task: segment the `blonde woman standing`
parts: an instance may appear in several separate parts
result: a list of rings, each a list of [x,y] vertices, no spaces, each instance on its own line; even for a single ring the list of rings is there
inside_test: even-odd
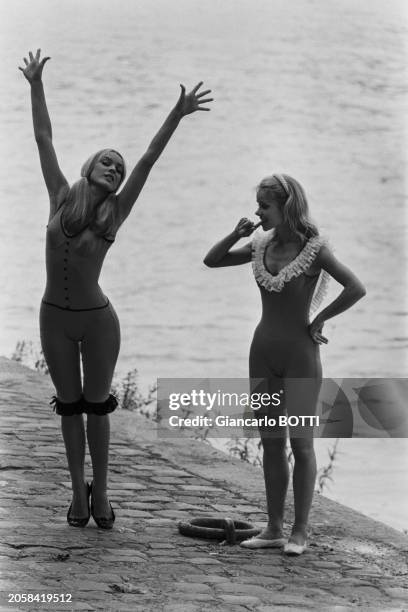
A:
[[[253,336],[249,359],[249,370],[253,391],[280,394],[283,399],[279,410],[289,415],[310,416],[315,414],[322,376],[319,345],[328,342],[322,332],[324,322],[349,308],[366,293],[364,287],[352,272],[335,258],[310,219],[306,195],[298,181],[285,174],[275,174],[262,180],[257,189],[257,214],[263,231],[259,230],[251,242],[240,248],[232,248],[240,239],[253,233],[255,225],[247,219],[241,219],[233,231],[211,249],[204,260],[205,265],[216,267],[246,264],[252,262],[253,272],[262,298],[262,316]],[[288,542],[283,535],[284,506],[289,479],[285,429],[261,425],[259,429],[263,448],[263,464],[267,503],[268,523],[259,535],[241,543],[246,548],[282,547],[287,554],[298,555],[306,550],[308,518],[313,496],[316,473],[316,460],[313,445],[313,430],[289,428],[290,443],[294,459],[293,480],[295,519]],[[343,292],[310,322],[310,311],[319,307],[329,275],[343,286]],[[261,409],[256,413],[261,417],[274,417],[279,413],[271,408]]]
[[[70,187],[60,168],[53,145],[51,124],[46,104],[42,79],[42,72],[48,57],[40,58],[40,49],[34,56],[31,52],[20,69],[31,86],[31,101],[35,137],[38,147],[42,171],[49,196],[50,208],[46,239],[46,259],[47,283],[40,310],[40,328],[42,347],[56,391],[54,401],[56,413],[61,416],[61,426],[72,483],[72,501],[67,514],[68,525],[82,528],[88,523],[91,513],[99,528],[111,529],[116,517],[107,496],[108,455],[110,432],[109,414],[117,407],[116,398],[110,394],[111,382],[120,347],[120,332],[118,318],[112,305],[99,286],[98,281],[105,256],[115,240],[116,233],[131,211],[153,166],[183,117],[193,112],[210,110],[202,105],[213,100],[207,97],[211,90],[200,91],[201,82],[187,94],[182,84],[179,99],[146,151],[132,171],[122,190],[116,194],[126,175],[125,161],[119,152],[110,148],[99,151],[90,157],[82,167],[80,179]],[[86,437],[88,442],[93,468],[93,481],[91,487],[85,482],[84,465]],[[82,358],[83,380],[81,380],[80,362]],[[84,412],[87,416],[86,431],[83,416]]]

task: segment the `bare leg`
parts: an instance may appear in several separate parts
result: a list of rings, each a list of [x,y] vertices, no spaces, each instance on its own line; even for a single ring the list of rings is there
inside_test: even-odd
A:
[[[92,493],[95,515],[99,517],[110,517],[111,511],[107,495],[107,480],[109,453],[110,427],[109,415],[97,415],[89,414],[87,418],[87,436],[90,453],[92,461],[93,475],[93,486]]]
[[[308,519],[313,497],[316,477],[316,459],[313,444],[313,439],[301,438],[292,438],[291,442],[294,458],[293,484],[295,515],[295,521],[292,530],[290,541],[300,545],[304,544],[307,538],[307,529]]]
[[[289,427],[290,441],[294,458],[293,483],[295,518],[290,541],[301,546],[305,544],[307,536],[307,529],[309,514],[313,498],[316,475],[316,459],[313,444],[313,428],[308,426]],[[296,417],[314,415],[316,411],[317,402],[321,381],[318,371],[318,376],[307,378],[292,378],[286,380],[286,398],[288,415]]]
[[[264,451],[263,458],[263,467],[265,483],[268,515],[268,524],[258,537],[268,539],[282,538],[284,506],[289,479],[289,469],[286,451],[286,442],[285,438],[262,438],[262,442]]]
[[[82,392],[80,365],[79,344],[65,333],[67,321],[65,317],[67,313],[48,305],[42,304],[40,312],[40,327],[42,348],[59,401],[68,404],[76,402],[80,399]],[[70,416],[61,416],[61,426],[69,470],[71,476],[73,497],[70,515],[73,518],[85,518],[88,513],[87,493],[85,484],[84,473],[85,441],[84,422],[81,413]]]
[[[119,323],[115,311],[110,303],[107,308],[93,313],[93,321],[81,345],[84,379],[83,390],[84,398],[90,403],[101,403],[106,401],[109,396],[111,383],[120,345],[120,334]],[[110,423],[108,414],[88,414],[87,421],[87,436],[93,470],[93,496],[94,514],[98,517],[111,517],[111,508],[107,496],[107,485],[110,435]]]
[[[263,539],[278,539],[282,538],[284,507],[289,479],[289,469],[286,451],[286,440],[284,436],[278,438],[279,430],[271,426],[260,426],[259,430],[263,448],[263,468],[265,484],[268,516],[268,523],[266,527],[257,537]],[[263,340],[266,334],[259,334],[256,330],[251,347],[249,362],[251,393],[266,393],[271,395],[281,389],[283,382],[282,378],[273,374],[273,370],[269,365],[269,346],[265,348]],[[258,416],[275,416],[269,411],[259,411]]]
[[[87,489],[84,474],[85,444],[85,436],[83,415],[74,415],[72,416],[61,416],[61,427],[72,484],[72,491],[73,495],[70,516],[73,518],[82,518],[87,516],[88,512],[88,506]]]

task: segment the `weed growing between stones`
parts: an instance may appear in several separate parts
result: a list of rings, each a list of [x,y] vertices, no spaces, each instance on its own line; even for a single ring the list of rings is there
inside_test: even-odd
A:
[[[245,438],[235,437],[227,443],[229,453],[233,456],[253,465],[262,467],[262,442],[253,438]],[[328,449],[329,463],[318,470],[316,482],[316,492],[322,494],[329,481],[333,481],[334,464],[338,453],[337,447],[340,439],[336,439],[332,447]],[[288,443],[286,450],[290,469],[293,473],[294,462],[293,453]]]
[[[42,374],[49,374],[49,371],[42,350],[35,346],[33,342],[23,340],[17,342],[16,347],[11,357],[11,359],[35,370]]]
[[[156,402],[156,397],[157,385],[151,385],[148,390],[147,395],[143,394],[138,385],[138,374],[137,369],[133,369],[126,374],[123,378],[114,380],[112,386],[112,392],[118,399],[120,408],[137,412],[147,418],[155,418],[155,411],[151,405]]]
[[[262,445],[260,440],[255,440],[252,438],[241,438],[236,436],[229,441],[227,445],[230,454],[234,457],[236,457],[243,461],[251,464],[255,466],[262,466],[261,449]]]
[[[322,493],[328,481],[333,481],[332,475],[334,468],[334,463],[336,459],[338,452],[337,448],[339,441],[338,437],[334,442],[332,447],[328,449],[329,463],[318,471],[317,478],[317,492]]]

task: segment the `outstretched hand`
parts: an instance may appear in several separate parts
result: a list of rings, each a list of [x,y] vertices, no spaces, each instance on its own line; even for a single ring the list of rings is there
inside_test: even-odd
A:
[[[31,51],[29,53],[29,62],[25,56],[23,60],[25,64],[25,68],[19,66],[19,70],[21,70],[26,78],[30,84],[36,81],[41,81],[43,68],[45,64],[51,57],[45,57],[40,61],[41,50],[38,48],[35,57]]]
[[[199,93],[198,91],[204,82],[200,82],[187,94],[184,84],[180,84],[181,90],[180,96],[176,106],[183,117],[196,111],[209,111],[211,108],[202,107],[202,105],[213,101],[213,98],[205,98],[212,91],[208,89]]]

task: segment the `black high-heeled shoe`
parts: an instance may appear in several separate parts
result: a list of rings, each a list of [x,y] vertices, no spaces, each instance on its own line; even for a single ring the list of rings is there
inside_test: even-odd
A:
[[[91,483],[90,488],[90,500],[91,498],[90,508],[91,514],[95,522],[99,528],[103,529],[108,530],[112,529],[115,521],[115,514],[112,507],[111,503],[109,502],[110,507],[111,511],[111,517],[99,517],[95,516],[93,502],[92,493],[92,489],[93,483]]]
[[[83,518],[71,517],[70,515],[72,507],[72,502],[69,508],[67,514],[67,521],[70,526],[75,527],[80,527],[82,528],[86,526],[89,521],[91,513],[90,512],[89,499],[91,492],[91,487],[87,482],[86,487],[87,487],[88,509],[88,515]]]

